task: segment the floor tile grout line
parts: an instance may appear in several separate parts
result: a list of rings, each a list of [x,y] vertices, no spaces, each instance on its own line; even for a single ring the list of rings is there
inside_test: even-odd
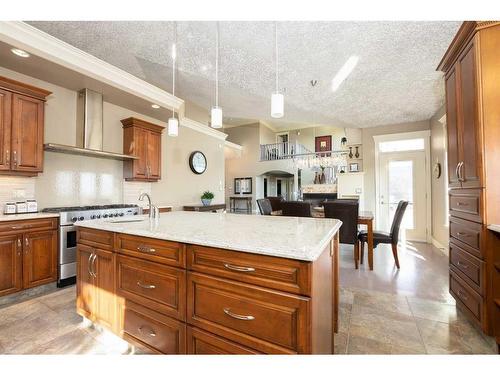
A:
[[[413,320],[417,328],[417,332],[418,331],[421,343],[422,344],[425,351],[425,354],[429,354],[426,343],[424,340],[420,327],[419,327],[417,319],[414,313],[409,299],[407,295],[405,298],[406,298]]]

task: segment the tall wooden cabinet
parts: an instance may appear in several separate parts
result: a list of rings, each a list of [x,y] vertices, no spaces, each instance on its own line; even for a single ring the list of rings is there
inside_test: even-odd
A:
[[[137,156],[139,159],[124,162],[124,176],[127,181],[158,181],[161,177],[161,138],[163,127],[133,117],[121,120],[123,125],[124,133],[124,138],[123,154]]]
[[[51,92],[0,76],[0,174],[34,176],[43,171],[44,112],[44,105],[45,99]]]
[[[21,290],[57,281],[57,258],[58,240],[57,231],[58,227],[57,218],[48,218],[44,219],[35,219],[0,222],[0,296],[17,292]]]
[[[498,282],[500,270],[496,260],[500,257],[500,242],[493,231],[486,229],[489,224],[500,224],[500,87],[498,83],[500,79],[500,22],[464,22],[451,44],[438,67],[445,75],[448,148],[449,201],[450,213],[450,292],[455,298],[460,309],[487,334],[495,336],[500,344],[500,303],[500,286]]]

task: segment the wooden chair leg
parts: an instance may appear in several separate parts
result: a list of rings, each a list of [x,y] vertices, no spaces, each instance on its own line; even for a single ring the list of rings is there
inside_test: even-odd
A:
[[[359,259],[359,242],[357,241],[355,241],[354,246],[354,250],[353,248],[354,255],[355,269],[358,269]]]
[[[400,269],[400,267],[397,250],[397,244],[392,243],[392,250],[395,262],[397,268]]]
[[[364,254],[365,242],[361,241],[360,252],[360,264],[363,264],[364,256]]]

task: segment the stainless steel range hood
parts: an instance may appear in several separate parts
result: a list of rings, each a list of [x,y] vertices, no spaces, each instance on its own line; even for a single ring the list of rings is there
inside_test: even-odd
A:
[[[93,157],[106,158],[121,160],[131,160],[138,159],[138,157],[106,151],[103,150],[103,132],[104,128],[103,121],[103,99],[102,94],[96,92],[88,89],[84,89],[78,92],[77,107],[76,142],[76,146],[63,145],[51,143],[44,144],[44,149],[47,151],[74,154]]]

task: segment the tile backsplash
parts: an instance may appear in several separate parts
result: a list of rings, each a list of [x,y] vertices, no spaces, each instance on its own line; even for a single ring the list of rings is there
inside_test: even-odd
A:
[[[143,207],[147,207],[147,201],[138,201],[138,197],[144,192],[151,195],[151,183],[147,182],[129,182],[125,181],[123,184],[123,203],[128,204],[137,204]]]
[[[22,177],[0,176],[0,213],[3,213],[5,203],[11,201],[30,199],[35,197],[35,179],[27,177]]]

